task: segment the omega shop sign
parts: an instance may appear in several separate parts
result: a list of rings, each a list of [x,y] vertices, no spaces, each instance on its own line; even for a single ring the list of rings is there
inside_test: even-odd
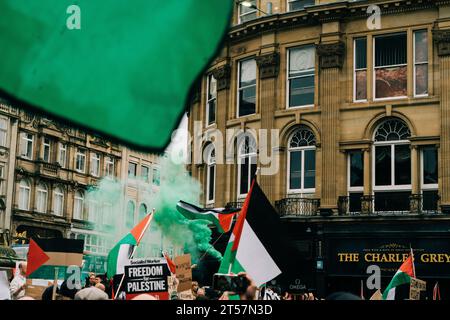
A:
[[[330,238],[328,241],[328,263],[327,274],[333,276],[361,276],[366,275],[367,266],[376,265],[380,267],[382,275],[389,276],[396,272],[404,260],[408,258],[411,246],[414,253],[416,273],[418,277],[439,277],[450,278],[450,238],[416,238],[412,239],[395,238],[391,239],[381,238]]]

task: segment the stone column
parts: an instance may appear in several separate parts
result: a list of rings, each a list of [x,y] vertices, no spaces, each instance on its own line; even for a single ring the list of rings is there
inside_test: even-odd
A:
[[[320,83],[319,81],[321,118],[321,134],[322,154],[321,169],[322,173],[321,184],[322,188],[321,193],[321,205],[320,209],[321,213],[329,215],[337,210],[337,200],[338,196],[337,183],[337,163],[344,157],[339,154],[339,118],[340,96],[340,70],[343,66],[345,50],[345,44],[339,40],[339,42],[319,44],[317,47],[317,52],[320,58]]]
[[[225,160],[225,143],[226,129],[227,111],[229,106],[228,99],[230,84],[231,68],[229,62],[225,60],[223,64],[219,65],[212,73],[217,81],[217,91],[216,114],[216,127],[222,134],[224,143],[223,144],[223,148],[216,148],[216,172],[215,201],[214,205],[217,207],[224,207],[228,201],[226,200],[227,181],[226,177],[227,171]]]
[[[259,68],[260,83],[259,81],[259,111],[261,115],[261,129],[267,130],[265,135],[267,143],[267,145],[261,146],[261,134],[258,138],[258,142],[260,147],[260,152],[258,161],[258,165],[267,170],[260,170],[260,182],[261,186],[269,200],[273,203],[278,199],[274,199],[276,187],[276,175],[271,175],[267,174],[270,166],[279,170],[279,164],[267,163],[261,163],[262,156],[267,159],[276,159],[272,156],[277,152],[273,149],[280,146],[271,146],[271,131],[274,127],[274,114],[276,102],[276,82],[279,71],[279,53],[275,51],[275,48],[271,48],[273,51],[266,52],[255,58]],[[266,154],[264,155],[260,154],[262,150]]]
[[[439,172],[441,184],[440,186],[441,208],[444,213],[450,213],[450,29],[444,30],[436,29],[438,30],[433,30],[433,38],[437,45],[439,60],[440,86],[440,113],[441,124],[440,145]]]

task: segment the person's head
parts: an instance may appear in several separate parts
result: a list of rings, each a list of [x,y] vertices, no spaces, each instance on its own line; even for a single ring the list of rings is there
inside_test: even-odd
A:
[[[197,292],[199,288],[198,282],[196,281],[192,281],[192,285],[191,287],[193,294],[197,294]]]
[[[89,284],[91,285],[95,285],[96,283],[96,277],[94,273],[89,273]]]
[[[99,284],[103,282],[102,281],[101,277],[97,276],[96,276],[94,280],[95,284]]]
[[[103,291],[105,291],[105,287],[102,283],[98,283],[94,286],[97,288]]]
[[[19,270],[21,274],[21,275],[25,276],[27,271],[27,262],[23,262],[19,263]]]

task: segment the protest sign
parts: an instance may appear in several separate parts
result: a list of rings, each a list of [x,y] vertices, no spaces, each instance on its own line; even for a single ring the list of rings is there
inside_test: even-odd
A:
[[[420,300],[420,292],[422,291],[426,291],[426,282],[422,280],[414,278],[411,278],[410,287],[410,294],[409,299],[412,300]]]
[[[181,292],[178,293],[178,299],[181,300],[194,300],[193,294],[191,289]]]
[[[170,272],[168,268],[166,260],[162,257],[157,259],[143,259],[131,260],[129,265],[125,266],[124,288],[126,293],[126,299],[130,300],[136,296],[145,293],[150,294],[160,300],[169,300],[168,285],[168,276],[170,276]]]
[[[191,290],[192,282],[191,255],[189,254],[179,256],[175,257],[174,261],[176,266],[176,276],[179,281],[178,287],[177,289],[179,293],[184,291]]]

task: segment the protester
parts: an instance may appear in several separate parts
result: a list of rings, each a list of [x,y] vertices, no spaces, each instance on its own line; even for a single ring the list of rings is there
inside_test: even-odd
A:
[[[93,286],[86,288],[82,289],[75,294],[75,300],[107,300],[109,299],[108,295],[104,292],[105,287],[101,284],[98,284],[98,288],[97,286]]]
[[[20,263],[19,264],[19,272],[13,279],[10,284],[10,292],[12,300],[17,300],[25,296],[26,282],[26,277],[25,277],[27,269],[27,264],[26,262],[22,262]]]
[[[88,275],[88,276],[86,280],[85,288],[86,288],[90,287],[95,286],[96,282],[96,277],[95,273],[91,272]]]
[[[197,294],[199,287],[199,285],[197,281],[192,281],[191,288],[192,293],[194,297],[194,300],[197,296]]]

